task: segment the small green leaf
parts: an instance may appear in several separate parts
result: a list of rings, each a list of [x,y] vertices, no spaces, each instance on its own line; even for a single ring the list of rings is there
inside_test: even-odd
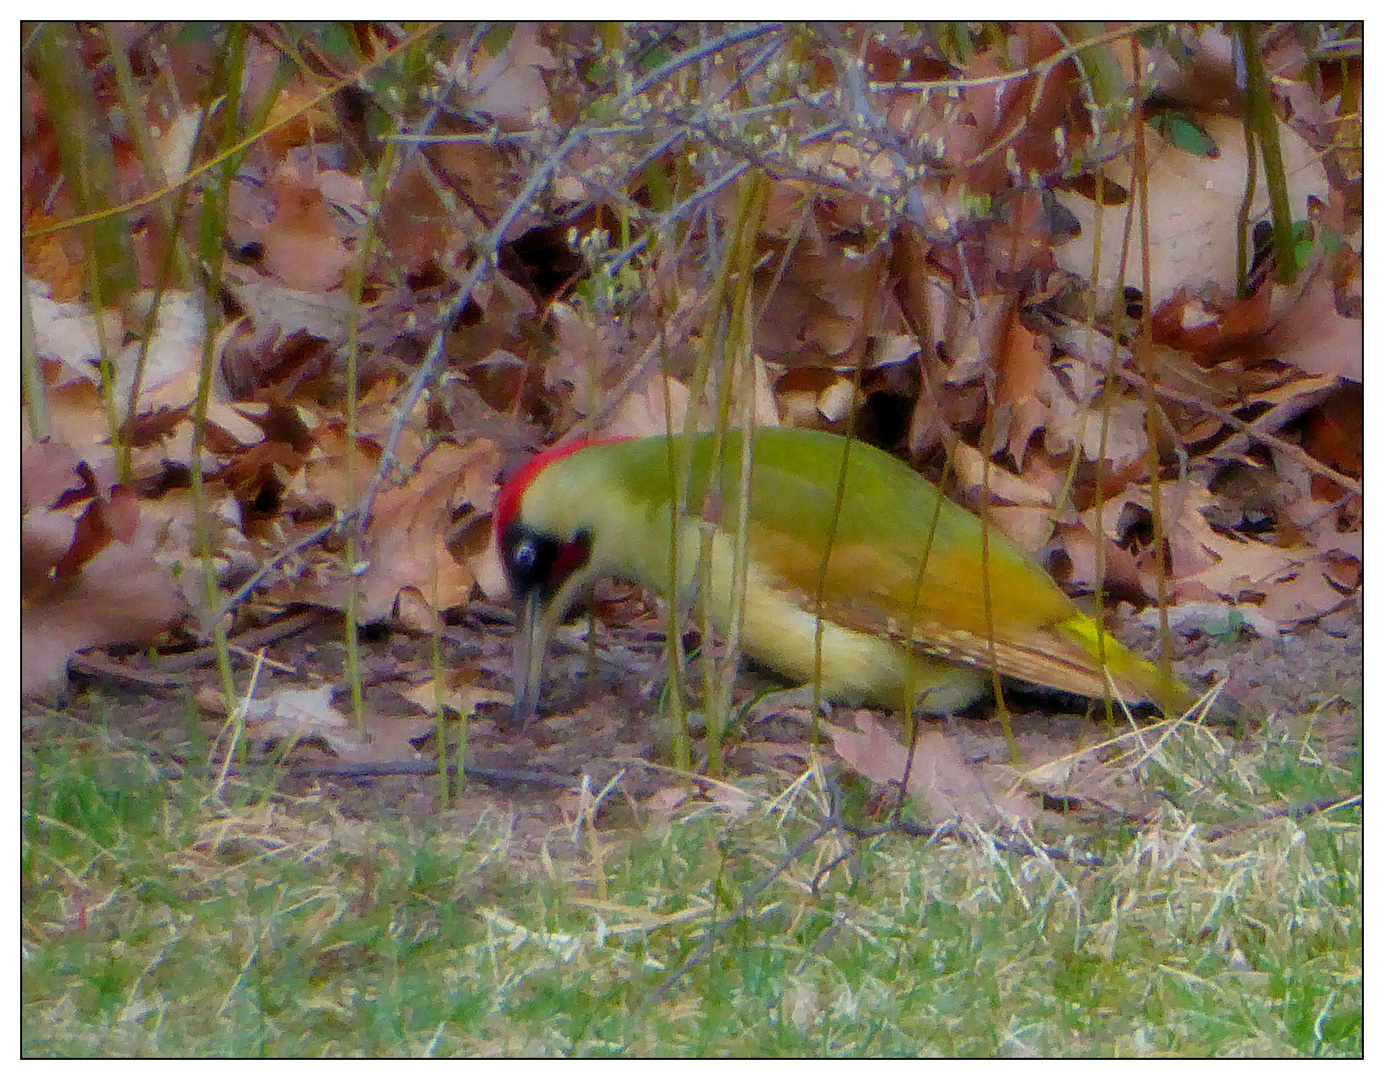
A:
[[[638,67],[641,74],[646,74],[659,68],[670,61],[674,54],[665,46],[660,46],[651,50],[645,55],[639,59]]]
[[[1240,639],[1247,624],[1243,614],[1239,611],[1232,608],[1225,613],[1224,620],[1218,619],[1209,619],[1205,627],[1205,633],[1210,637],[1222,643],[1231,643]]]
[[[991,210],[992,203],[990,194],[979,192],[975,192],[963,189],[960,195],[961,205],[968,215],[972,217],[981,218],[988,216]]]
[[[1216,158],[1220,156],[1219,148],[1208,132],[1191,114],[1181,110],[1166,110],[1149,116],[1149,125],[1167,140],[1184,151],[1201,157]]]

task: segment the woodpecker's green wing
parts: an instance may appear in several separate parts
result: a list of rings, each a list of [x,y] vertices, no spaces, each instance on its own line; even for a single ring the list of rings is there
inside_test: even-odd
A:
[[[1001,673],[1090,697],[1103,697],[1107,685],[1099,659],[1099,629],[1055,584],[1039,564],[992,527],[985,558],[979,518],[947,499],[904,463],[864,443],[851,443],[843,497],[824,584],[821,576],[846,441],[833,435],[796,429],[764,429],[756,433],[748,547],[757,568],[771,575],[809,611],[821,587],[823,618],[847,628],[915,643],[920,652],[984,667],[994,663]],[[1168,708],[1186,707],[1188,692],[1106,634],[1103,659],[1118,692],[1132,700],[1152,700]],[[736,520],[735,488],[740,469],[737,435],[728,444],[721,475],[720,526],[732,529]],[[696,449],[698,489],[710,465],[711,439],[702,435]],[[989,577],[989,617],[983,582]],[[705,504],[694,491],[693,507]]]

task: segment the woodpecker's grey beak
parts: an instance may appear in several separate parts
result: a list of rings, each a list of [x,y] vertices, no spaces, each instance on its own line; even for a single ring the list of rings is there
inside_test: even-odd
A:
[[[542,678],[542,670],[548,637],[552,633],[548,618],[544,618],[544,610],[539,589],[531,589],[521,600],[513,654],[514,687],[512,723],[515,730],[522,730],[536,714]]]

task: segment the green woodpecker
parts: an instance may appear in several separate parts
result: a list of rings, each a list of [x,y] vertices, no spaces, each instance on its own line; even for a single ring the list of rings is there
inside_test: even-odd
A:
[[[1132,703],[1150,701],[1170,712],[1185,710],[1194,698],[1186,688],[1122,646],[1077,608],[1036,561],[991,527],[985,557],[981,522],[904,463],[866,444],[806,429],[766,428],[753,433],[741,647],[744,653],[802,685],[815,678],[818,609],[821,617],[820,672],[822,697],[833,700],[946,713],[980,698],[990,683],[990,671],[1096,699],[1111,691]],[[646,586],[674,602],[706,604],[714,626],[725,633],[731,618],[743,436],[727,434],[719,467],[713,474],[713,436],[694,435],[687,498],[677,537],[676,588],[672,584],[673,463],[683,460],[682,438],[588,440],[553,448],[532,458],[500,491],[493,514],[497,544],[520,614],[514,658],[516,723],[523,724],[535,714],[546,644],[575,597],[592,581],[611,576]],[[843,458],[846,462],[843,500],[830,538]],[[705,578],[699,564],[708,530],[710,567]],[[989,574],[989,612],[983,584]]]

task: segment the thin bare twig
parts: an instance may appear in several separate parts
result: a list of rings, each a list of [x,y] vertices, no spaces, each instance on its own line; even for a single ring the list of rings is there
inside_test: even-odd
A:
[[[431,341],[427,352],[411,380],[406,393],[394,416],[375,475],[356,509],[342,523],[342,527],[359,527],[369,520],[374,503],[384,478],[396,462],[397,449],[406,423],[434,374],[445,344],[447,330],[469,301],[474,291],[498,264],[498,251],[509,229],[548,182],[560,164],[585,139],[585,129],[578,126],[569,132],[562,142],[537,168],[493,228],[477,246],[477,254],[472,267],[456,296],[440,316],[441,325]]]
[[[734,46],[783,29],[783,23],[771,22],[751,25],[710,40],[692,48],[672,58],[634,85],[626,96],[627,99],[634,99],[685,66]]]
[[[1353,495],[1363,496],[1363,488],[1360,482],[1335,470],[1312,457],[1306,450],[1279,437],[1260,430],[1251,422],[1243,421],[1229,412],[1194,396],[1159,385],[1153,388],[1156,396],[1204,412],[1249,438],[1284,454],[1311,472],[1332,480]],[[1116,373],[1119,379],[1141,389],[1147,385],[1144,379],[1134,372],[1118,369]]]
[[[230,596],[220,605],[211,621],[213,625],[219,624],[222,619],[253,592],[267,576],[294,556],[318,544],[328,536],[338,527],[335,522],[320,527],[277,553],[267,561]]]
[[[377,762],[303,763],[288,767],[289,774],[296,778],[323,777],[336,777],[346,779],[369,779],[393,776],[431,776],[439,773],[436,760],[396,760]],[[465,778],[501,785],[550,787],[574,791],[580,790],[581,778],[553,773],[529,770],[516,770],[478,766],[468,761],[464,770]],[[454,762],[448,765],[448,775],[455,778],[459,772]]]

